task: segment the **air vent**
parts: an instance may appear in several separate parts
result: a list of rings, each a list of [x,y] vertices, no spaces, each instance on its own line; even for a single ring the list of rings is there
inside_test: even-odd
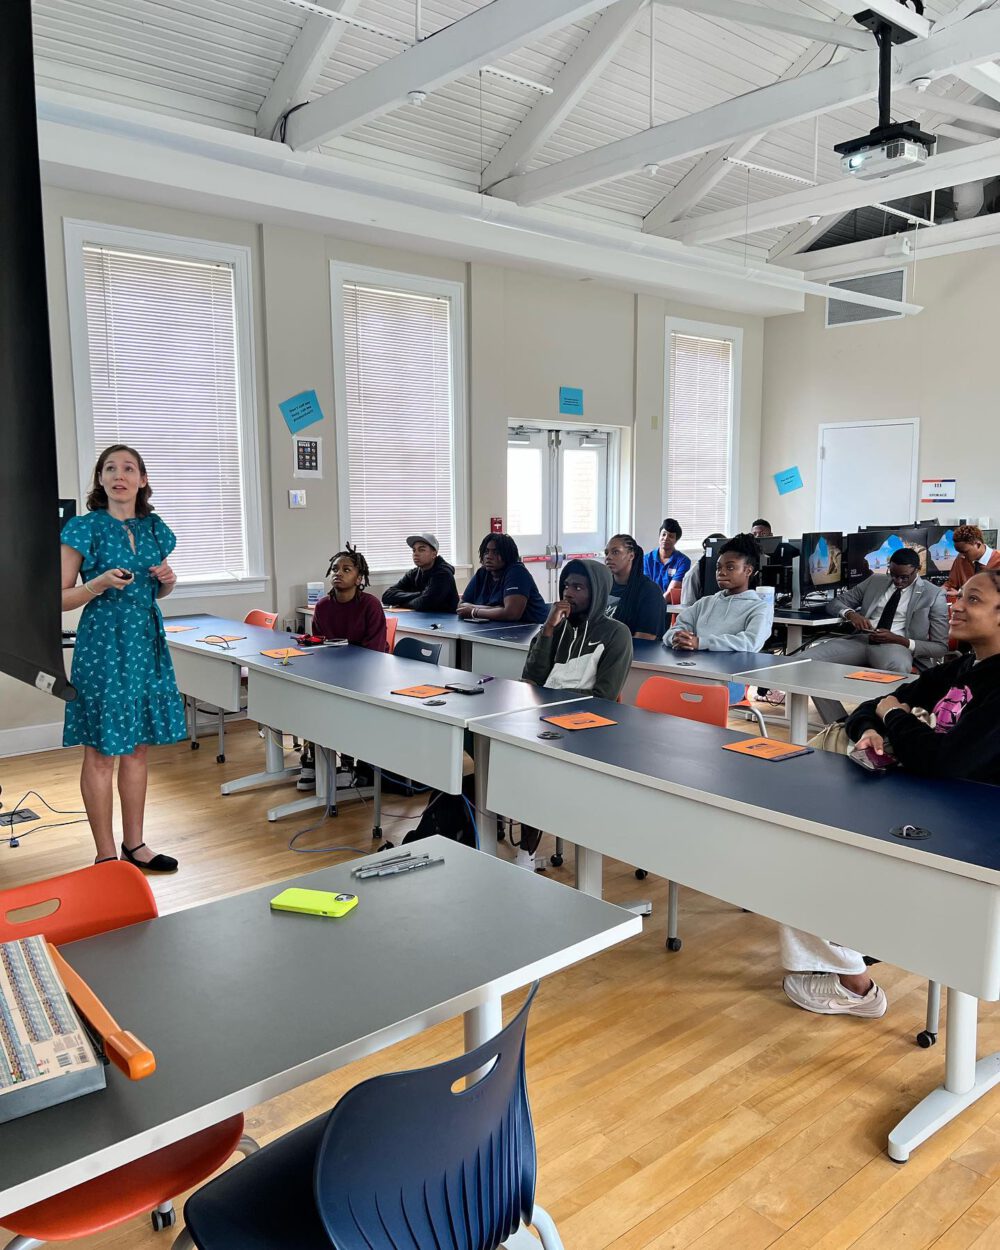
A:
[[[902,268],[891,271],[860,276],[856,278],[833,281],[828,284],[833,287],[902,302],[905,295],[905,272]],[[826,328],[845,325],[901,318],[904,314],[828,298]]]

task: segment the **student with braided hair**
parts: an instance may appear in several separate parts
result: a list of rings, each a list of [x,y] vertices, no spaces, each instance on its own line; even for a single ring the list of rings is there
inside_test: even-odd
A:
[[[348,543],[345,549],[337,553],[331,560],[328,572],[332,577],[332,592],[318,601],[314,614],[314,627],[317,633],[328,639],[346,639],[348,643],[381,652],[388,651],[385,613],[377,597],[365,592],[370,583],[370,571],[365,557]]]
[[[662,635],[665,625],[665,608],[663,595],[659,587],[643,572],[643,551],[634,538],[627,534],[617,534],[609,540],[605,550],[605,563],[612,575],[612,583],[606,615],[624,624],[634,638],[654,640]]]
[[[757,542],[751,534],[741,534],[727,541],[720,550],[716,570],[719,593],[699,599],[678,614],[673,627],[664,633],[664,642],[678,650],[743,651],[759,651],[770,635],[773,623],[773,606],[749,587],[759,565],[759,550]]]

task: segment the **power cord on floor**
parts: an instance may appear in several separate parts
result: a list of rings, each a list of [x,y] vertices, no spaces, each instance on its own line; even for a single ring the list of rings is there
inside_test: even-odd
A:
[[[45,829],[57,828],[86,822],[86,812],[80,809],[59,809],[50,804],[40,793],[34,790],[29,790],[18,801],[11,810],[9,814],[12,818],[17,813],[28,798],[34,797],[46,808],[54,814],[74,816],[81,818],[62,822],[53,822],[34,826],[16,834],[15,829],[19,827],[12,822],[10,826],[10,836],[4,839],[11,849],[16,849],[24,838]]]
[[[374,850],[360,848],[341,844],[315,848],[303,848],[295,845],[300,838],[321,828],[325,823],[330,811],[329,797],[322,819],[314,824],[295,833],[288,843],[288,849],[299,854],[349,853],[361,856],[373,854]],[[331,754],[327,753],[325,759],[327,782],[327,796],[336,796],[335,773]],[[414,818],[415,812],[393,812],[383,808],[381,816],[394,820],[408,820]],[[358,798],[365,807],[370,806],[370,802],[365,796],[357,783],[357,776],[354,772],[351,784],[343,789],[354,790]],[[425,787],[414,790],[414,794],[427,792]]]

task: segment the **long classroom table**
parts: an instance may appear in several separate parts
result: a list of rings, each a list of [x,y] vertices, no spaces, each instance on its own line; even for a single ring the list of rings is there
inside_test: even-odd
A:
[[[450,841],[432,837],[420,849],[444,858],[444,864],[401,876],[357,880],[345,864],[196,906],[67,946],[62,952],[114,1014],[153,1050],[158,1065],[153,1076],[133,1083],[111,1068],[106,1089],[0,1125],[0,1218],[109,1171],[464,1012],[467,1050],[487,1040],[501,1028],[501,996],[640,933],[641,921],[624,910],[581,895]],[[288,885],[358,894],[359,906],[337,922],[269,910],[268,900]]]
[[[488,768],[486,804],[491,810],[547,831],[577,845],[577,885],[600,895],[602,855],[608,854],[757,913],[877,956],[949,987],[944,1084],[921,1101],[889,1135],[889,1155],[898,1161],[1000,1081],[1000,1053],[976,1059],[977,1000],[1000,1000],[1000,840],[996,836],[996,789],[982,784],[933,780],[900,773],[879,777],[865,773],[845,757],[816,752],[772,764],[721,749],[743,735],[592,698],[574,705],[573,712],[595,712],[616,724],[542,739],[536,717],[523,713],[489,719],[472,727],[490,746],[480,757]],[[923,841],[896,836],[906,827],[930,831]]]

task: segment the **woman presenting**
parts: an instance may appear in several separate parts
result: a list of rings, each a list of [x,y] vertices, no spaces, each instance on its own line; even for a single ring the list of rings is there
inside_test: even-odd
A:
[[[157,600],[172,592],[177,578],[167,561],[177,542],[173,533],[152,510],[145,465],[138,451],[124,445],[113,445],[100,454],[85,514],[70,519],[62,529],[62,611],[84,608],[78,626],[71,678],[78,696],[66,706],[63,746],[84,745],[81,790],[96,846],[96,863],[117,858],[113,827],[113,789],[115,757],[119,758],[118,785],[123,827],[121,858],[148,872],[175,872],[177,859],[150,851],[142,836],[147,777],[147,745],[174,743],[185,737],[184,706],[177,689]]]

